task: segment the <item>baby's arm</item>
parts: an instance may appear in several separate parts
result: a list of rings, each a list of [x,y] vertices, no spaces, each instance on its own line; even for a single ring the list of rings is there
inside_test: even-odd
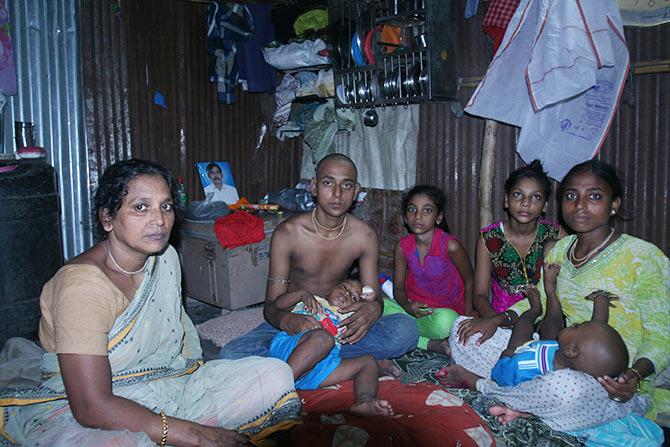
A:
[[[604,323],[608,323],[609,315],[609,307],[616,307],[609,302],[619,298],[614,295],[601,290],[598,290],[593,292],[586,297],[587,300],[592,300],[594,304],[593,306],[592,321],[598,321]]]
[[[275,302],[277,307],[282,310],[290,311],[295,305],[301,301],[305,303],[305,309],[312,314],[316,314],[320,309],[320,307],[312,294],[304,290],[295,291],[286,293],[278,297]]]
[[[555,263],[543,265],[544,283],[544,288],[547,299],[546,303],[547,311],[544,319],[541,325],[540,331],[541,339],[546,340],[555,340],[564,326],[564,322],[562,308],[556,292],[557,277],[560,271],[560,265]]]
[[[534,330],[534,322],[542,314],[542,309],[538,290],[535,287],[531,286],[526,289],[525,293],[530,305],[529,309],[522,313],[516,321],[512,330],[512,334],[508,343],[508,347],[501,355],[501,357],[512,356],[517,348],[526,342],[532,339],[532,335]]]

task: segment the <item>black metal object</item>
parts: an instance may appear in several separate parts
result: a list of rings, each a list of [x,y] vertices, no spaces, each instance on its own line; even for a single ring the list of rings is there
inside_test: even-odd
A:
[[[435,101],[447,102],[457,99],[457,80],[455,55],[453,39],[453,0],[329,0],[330,39],[331,57],[335,69],[336,105],[342,108],[363,108]],[[383,28],[395,29],[395,33],[386,33]]]

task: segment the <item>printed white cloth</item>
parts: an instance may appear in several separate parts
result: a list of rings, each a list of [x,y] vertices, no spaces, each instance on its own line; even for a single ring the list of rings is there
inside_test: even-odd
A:
[[[527,162],[539,157],[551,177],[560,180],[572,166],[593,157],[601,147],[617,108],[629,66],[629,54],[626,46],[621,19],[616,0],[522,0],[508,26],[503,42],[465,109],[468,113],[522,127],[516,152]]]

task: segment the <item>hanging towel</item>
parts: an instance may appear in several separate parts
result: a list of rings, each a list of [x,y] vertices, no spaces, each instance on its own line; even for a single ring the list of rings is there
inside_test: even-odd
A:
[[[237,211],[227,216],[215,219],[215,226],[214,231],[222,247],[230,249],[240,246],[262,241],[264,238],[264,223],[263,219],[252,215],[243,211]]]

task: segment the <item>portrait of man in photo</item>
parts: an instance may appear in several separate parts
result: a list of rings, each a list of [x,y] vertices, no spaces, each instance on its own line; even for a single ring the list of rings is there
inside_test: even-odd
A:
[[[205,201],[222,201],[229,205],[237,202],[239,197],[230,166],[228,162],[223,161],[221,162],[198,162],[196,165],[204,189],[205,197]]]

